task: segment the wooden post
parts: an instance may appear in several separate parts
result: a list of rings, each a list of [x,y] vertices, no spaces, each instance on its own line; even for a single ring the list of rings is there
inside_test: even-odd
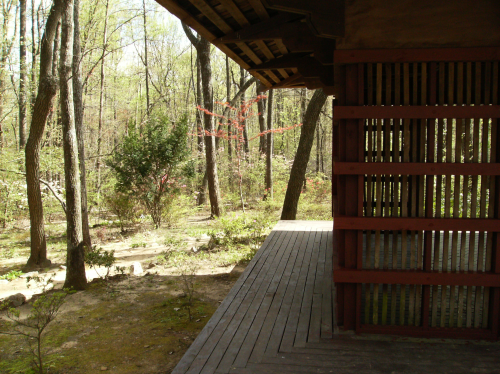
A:
[[[358,155],[360,144],[359,137],[359,120],[348,120],[341,126],[344,130],[344,136],[340,138],[340,142],[345,144],[345,162],[354,162],[358,161]],[[344,330],[351,330],[355,328],[357,310],[356,305],[357,293],[355,284],[346,284],[344,287]],[[345,215],[350,216],[358,216],[358,176],[343,176],[345,183],[345,192],[344,199],[339,196],[344,202],[345,206]],[[345,97],[346,101],[346,105],[358,105],[358,69],[357,65],[348,65],[346,68],[346,92]],[[345,269],[355,269],[357,266],[357,230],[345,230]]]

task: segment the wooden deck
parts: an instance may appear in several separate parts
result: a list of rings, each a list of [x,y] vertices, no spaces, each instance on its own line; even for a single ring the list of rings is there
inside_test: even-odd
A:
[[[333,308],[334,292],[332,281],[332,233],[333,223],[328,221],[280,221],[200,334],[193,343],[172,373],[239,373],[243,374],[320,373],[500,373],[500,343],[473,344],[469,342],[414,339],[374,336],[358,336],[335,333]]]

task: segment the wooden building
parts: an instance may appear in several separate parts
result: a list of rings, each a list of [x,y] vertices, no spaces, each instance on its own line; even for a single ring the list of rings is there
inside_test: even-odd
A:
[[[269,88],[318,87],[334,97],[333,278],[336,285],[336,324],[345,330],[431,337],[498,339],[500,319],[500,146],[499,118],[500,0],[156,0],[163,6],[215,45]]]

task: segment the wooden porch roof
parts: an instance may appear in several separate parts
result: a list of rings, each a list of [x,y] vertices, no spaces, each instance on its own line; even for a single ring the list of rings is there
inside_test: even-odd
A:
[[[208,40],[263,83],[268,88],[289,88],[306,87],[312,89],[323,88],[327,91],[333,89],[333,67],[333,51],[335,47],[335,38],[343,35],[344,25],[344,0],[316,0],[312,1],[290,0],[158,0],[156,1]]]

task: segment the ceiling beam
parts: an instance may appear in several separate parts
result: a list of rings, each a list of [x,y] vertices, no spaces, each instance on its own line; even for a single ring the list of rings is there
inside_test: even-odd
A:
[[[307,15],[308,22],[311,27],[318,36],[333,38],[344,36],[345,30],[345,0],[311,0],[307,1],[299,0],[263,0],[264,5],[270,8],[278,10],[298,13]]]
[[[233,32],[214,40],[215,43],[233,43],[241,41],[270,40],[277,39],[281,39],[289,33],[290,33],[301,24],[297,22],[289,23],[303,17],[304,16],[291,13],[280,13],[279,15],[262,22],[244,27],[240,30]]]
[[[288,54],[276,59],[265,62],[249,69],[249,71],[266,71],[272,69],[276,70],[277,69],[283,69],[294,68],[298,67],[301,59],[304,58],[305,54],[302,53],[298,54]]]
[[[262,21],[267,21],[270,17],[268,13],[261,0],[248,0],[248,1]],[[276,40],[276,44],[278,48],[283,55],[288,53],[287,49],[281,41],[282,40]]]
[[[221,4],[238,23],[241,27],[246,27],[250,26],[250,23],[245,16],[232,0],[219,0]],[[262,39],[257,41],[255,41],[256,45],[268,60],[274,59],[276,57],[271,51]],[[279,82],[280,80],[274,73],[270,72],[268,74],[275,82]],[[283,70],[279,70],[280,74],[286,78],[289,75]]]

